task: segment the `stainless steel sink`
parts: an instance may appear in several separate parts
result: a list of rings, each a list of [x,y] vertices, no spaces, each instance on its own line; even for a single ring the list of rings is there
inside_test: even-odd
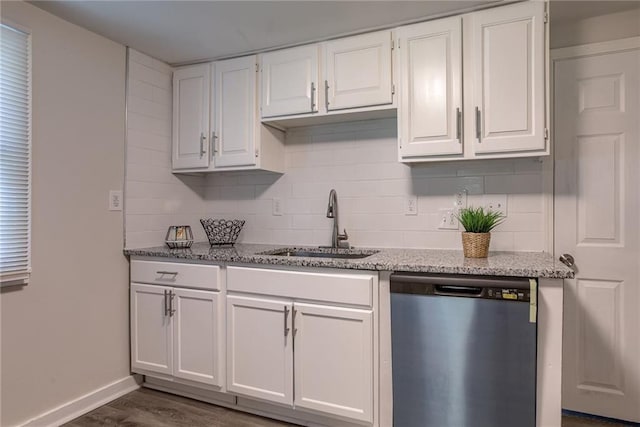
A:
[[[287,249],[281,249],[260,253],[263,255],[290,257],[303,257],[322,258],[345,259],[360,259],[368,257],[379,252],[374,250],[344,249],[321,248],[315,249],[304,249],[291,248]]]

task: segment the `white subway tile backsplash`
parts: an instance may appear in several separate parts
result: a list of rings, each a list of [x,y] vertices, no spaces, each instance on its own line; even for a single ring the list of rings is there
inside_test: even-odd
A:
[[[542,188],[542,163],[537,159],[480,160],[406,165],[397,161],[396,119],[388,119],[332,124],[292,129],[286,134],[285,155],[286,170],[284,175],[264,172],[238,172],[216,173],[200,176],[171,174],[171,67],[138,52],[131,51],[127,160],[126,205],[126,245],[131,248],[163,244],[167,226],[187,224],[192,226],[196,240],[206,240],[199,219],[206,217],[241,218],[247,221],[238,241],[287,245],[326,245],[330,243],[332,220],[325,217],[329,190],[334,188],[338,191],[340,227],[348,229],[350,244],[361,247],[395,247],[461,249],[460,230],[439,230],[440,209],[453,208],[454,192],[467,190],[469,205],[480,206],[484,194],[508,194],[508,218],[492,235],[492,250],[517,250],[540,251],[545,249],[544,207]],[[417,195],[418,215],[404,215],[406,199]],[[283,215],[272,215],[272,198],[280,198]]]
[[[485,182],[485,192],[488,194],[540,194],[542,191],[542,173],[528,173],[526,174],[518,174],[510,175],[508,179],[503,176],[487,176],[484,178]]]

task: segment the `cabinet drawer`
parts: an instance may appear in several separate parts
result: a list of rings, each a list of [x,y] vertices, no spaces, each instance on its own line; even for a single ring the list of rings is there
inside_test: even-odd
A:
[[[131,281],[139,283],[149,283],[154,284],[215,290],[220,290],[220,267],[211,265],[191,264],[166,262],[144,261],[131,261]]]
[[[227,287],[229,291],[245,292],[296,299],[304,299],[367,306],[372,306],[373,300],[373,287],[377,280],[377,274],[367,273],[329,273],[294,271],[239,267],[227,267]]]

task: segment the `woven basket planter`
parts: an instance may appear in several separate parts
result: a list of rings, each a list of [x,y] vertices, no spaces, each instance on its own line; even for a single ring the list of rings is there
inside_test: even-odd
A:
[[[488,256],[491,234],[492,233],[482,233],[462,232],[462,240],[464,256],[468,258],[487,258]]]

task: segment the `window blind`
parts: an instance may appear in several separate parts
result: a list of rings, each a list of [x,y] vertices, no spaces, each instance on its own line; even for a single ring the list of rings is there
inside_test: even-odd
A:
[[[30,270],[30,146],[31,92],[30,69],[30,35],[6,25],[0,23],[0,203],[0,285],[24,284],[28,281]]]

